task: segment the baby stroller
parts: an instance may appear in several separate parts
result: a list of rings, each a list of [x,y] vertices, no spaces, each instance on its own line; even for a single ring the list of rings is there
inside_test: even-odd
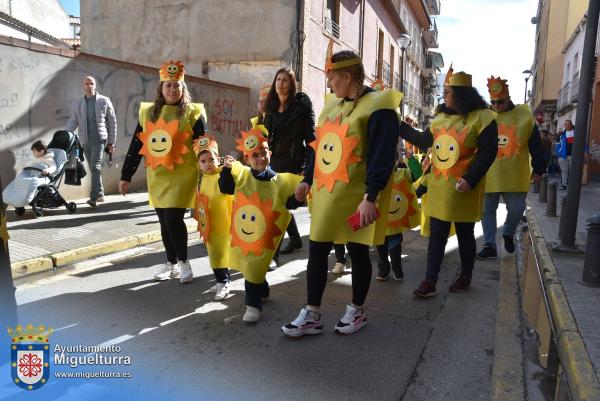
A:
[[[65,206],[69,213],[74,213],[77,209],[76,203],[66,201],[60,194],[58,189],[66,169],[71,167],[70,164],[80,162],[78,158],[81,153],[81,147],[77,135],[68,131],[56,131],[46,151],[52,152],[56,166],[56,170],[48,176],[42,176],[42,169],[35,167],[25,167],[21,173],[3,191],[4,202],[15,207],[15,211],[18,216],[22,216],[25,211],[25,205],[29,204],[37,217],[43,216],[44,209]]]

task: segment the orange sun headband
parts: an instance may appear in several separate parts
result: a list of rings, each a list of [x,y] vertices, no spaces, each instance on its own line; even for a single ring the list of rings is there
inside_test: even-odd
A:
[[[332,62],[333,52],[333,41],[331,38],[328,45],[326,56],[325,71],[326,75],[330,71],[344,68],[352,66],[361,64],[363,60],[359,57],[351,58],[353,59],[344,60],[337,62]]]
[[[184,81],[185,69],[183,64],[181,61],[177,61],[169,60],[160,67],[159,72],[161,82],[166,81]]]
[[[236,140],[237,145],[236,149],[240,150],[244,156],[248,157],[254,152],[260,149],[265,148],[265,143],[268,137],[268,130],[262,125],[257,125],[248,131],[241,131],[242,138]]]
[[[204,134],[197,139],[193,141],[193,146],[194,152],[198,155],[205,150],[209,150],[214,152],[218,157],[218,145],[214,136],[208,136],[208,134]]]
[[[371,84],[371,88],[376,90],[377,91],[381,91],[385,89],[385,86],[382,80],[381,79],[377,79]]]
[[[506,84],[507,80],[502,79],[499,77],[495,78],[493,75],[486,81],[489,81],[487,85],[491,100],[503,100],[508,98],[509,94],[508,85]]]
[[[271,84],[266,84],[262,86],[259,92],[259,100],[264,99],[268,96],[269,92],[270,92]]]
[[[446,75],[444,83],[445,86],[455,86],[472,87],[472,76],[464,72],[453,73],[452,63]]]

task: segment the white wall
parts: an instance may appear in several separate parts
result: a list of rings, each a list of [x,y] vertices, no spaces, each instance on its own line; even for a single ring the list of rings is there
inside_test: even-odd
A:
[[[59,38],[69,38],[71,35],[68,15],[60,4],[58,0],[0,0],[0,11],[4,12],[19,20],[53,36]],[[0,35],[10,36],[21,39],[27,40],[27,35],[4,25],[0,24]],[[32,41],[38,43],[44,43],[36,39],[32,38]]]

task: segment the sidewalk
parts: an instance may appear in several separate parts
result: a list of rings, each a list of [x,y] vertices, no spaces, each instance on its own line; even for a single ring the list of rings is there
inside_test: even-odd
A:
[[[556,300],[553,306],[562,312],[553,317],[557,320],[555,325],[574,320],[575,324],[575,330],[559,331],[557,341],[562,341],[562,337],[568,334],[580,334],[586,349],[582,352],[584,358],[570,360],[575,353],[568,352],[567,360],[562,359],[566,356],[561,353],[561,360],[564,364],[574,366],[576,370],[591,361],[593,372],[588,372],[596,376],[596,388],[598,382],[600,363],[600,315],[597,308],[600,303],[600,288],[596,288],[585,285],[581,281],[583,271],[584,257],[583,253],[579,254],[561,253],[552,249],[559,242],[558,235],[560,217],[549,217],[545,215],[547,203],[539,202],[539,194],[529,193],[527,201],[534,218],[538,223],[530,222],[530,229],[539,229],[548,249],[550,256],[548,263],[554,266],[543,266],[545,273],[549,271],[556,271],[559,281],[558,285],[563,287],[567,305],[561,309],[559,304],[565,300]],[[591,182],[582,186],[576,236],[576,245],[585,251],[587,234],[586,227],[588,218],[595,214],[600,212],[600,182]],[[560,206],[562,197],[566,196],[566,190],[559,190],[557,194],[557,216],[561,214]],[[553,301],[549,295],[549,303]]]
[[[64,207],[45,210],[44,217],[36,218],[30,208],[26,208],[25,215],[20,217],[15,215],[14,209],[7,211],[7,224],[9,235],[9,249],[13,276],[18,277],[47,270],[92,257],[123,250],[152,242],[161,241],[160,228],[157,216],[153,208],[149,207],[147,192],[129,194],[124,197],[120,195],[105,196],[105,202],[99,203],[97,208],[93,208],[86,204],[85,199],[76,201],[78,208],[75,214],[69,214]],[[185,219],[189,233],[196,230],[196,222],[187,213]]]

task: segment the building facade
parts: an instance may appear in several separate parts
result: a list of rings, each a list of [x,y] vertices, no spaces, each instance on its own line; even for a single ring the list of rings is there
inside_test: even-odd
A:
[[[365,68],[367,85],[379,78],[389,87],[405,88],[404,113],[411,113],[425,121],[425,113],[431,111],[433,103],[426,105],[425,100],[436,100],[429,96],[433,74],[438,73],[435,68],[428,68],[427,48],[437,47],[437,30],[431,15],[439,14],[440,0],[231,0],[224,2],[217,0],[132,0],[124,3],[118,0],[105,0],[101,2],[84,1],[81,5],[81,23],[82,50],[98,55],[155,67],[169,58],[182,59],[190,74],[252,88],[251,99],[257,99],[260,86],[272,82],[276,70],[282,66],[291,67],[295,71],[301,90],[307,93],[313,101],[316,114],[320,111],[327,88],[324,67],[326,49],[330,39],[334,40],[334,51],[349,49],[361,55]],[[411,36],[411,43],[403,52],[397,40],[402,33]],[[256,111],[256,103],[251,100],[251,110]],[[404,72],[403,86],[400,79],[401,68]]]

